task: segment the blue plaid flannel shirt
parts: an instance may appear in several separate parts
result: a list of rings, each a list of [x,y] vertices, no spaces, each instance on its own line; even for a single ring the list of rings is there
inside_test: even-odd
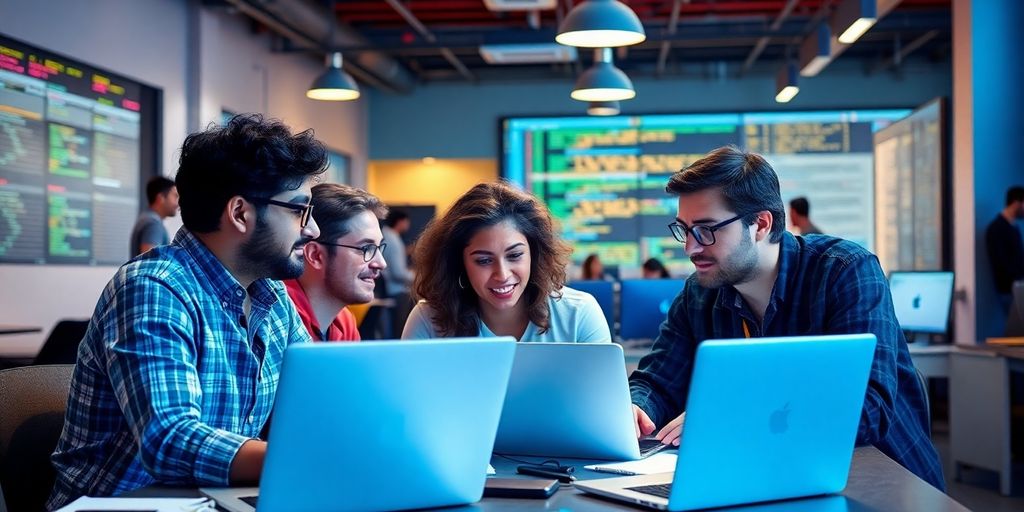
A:
[[[243,311],[245,291],[217,259],[192,233],[182,228],[171,245],[156,248],[122,266],[103,291],[78,354],[62,435],[52,458],[58,477],[46,508],[55,510],[82,495],[99,496],[116,495],[151,484],[227,486],[231,463],[243,442],[258,437],[271,412],[284,350],[291,343],[310,340],[281,283],[262,278],[249,285],[251,306],[247,329]]]
[[[714,289],[702,288],[692,275],[671,306],[651,352],[640,360],[638,370],[630,376],[632,401],[644,410],[656,425],[661,426],[684,411],[697,344],[707,339],[744,337],[742,321],[746,320],[753,336],[772,336],[871,333],[877,337],[877,345],[857,437],[858,444],[871,444],[915,474],[939,489],[945,488],[938,454],[928,437],[925,399],[901,329],[896,319],[888,284],[874,255],[852,242],[821,235],[798,237],[786,232],[781,242],[779,272],[763,321],[759,323],[738,292],[731,286]]]

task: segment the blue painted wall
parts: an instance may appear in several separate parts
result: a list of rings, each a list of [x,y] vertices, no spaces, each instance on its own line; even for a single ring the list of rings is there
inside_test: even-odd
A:
[[[585,105],[569,98],[573,79],[561,81],[527,82],[477,85],[467,82],[430,83],[421,85],[411,94],[402,96],[376,92],[370,94],[370,159],[414,159],[429,156],[444,158],[497,158],[499,151],[499,119],[504,116],[585,115]],[[774,102],[774,70],[750,75],[743,79],[711,80],[701,78],[641,79],[633,81],[638,97],[623,104],[623,114],[659,113],[866,108],[877,107],[914,107],[938,96],[949,96],[951,92],[951,63],[934,63],[919,59],[909,59],[902,67],[899,76],[893,73],[865,74],[862,63],[838,59],[817,77],[802,80],[800,94],[786,106]]]
[[[976,303],[977,333],[979,339],[1002,335],[1006,319],[1005,312],[999,306],[991,274],[985,240],[985,229],[1004,206],[1006,188],[1024,183],[1024,165],[1018,153],[1024,144],[1024,45],[1020,38],[1020,27],[1024,26],[1024,3],[1019,0],[987,0],[972,2],[972,51],[974,163],[977,299]]]

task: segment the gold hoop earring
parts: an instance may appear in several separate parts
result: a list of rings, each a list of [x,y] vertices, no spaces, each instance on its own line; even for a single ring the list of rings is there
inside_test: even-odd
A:
[[[457,281],[458,285],[461,289],[465,289],[466,287],[463,283],[461,277],[461,273],[458,277]]]

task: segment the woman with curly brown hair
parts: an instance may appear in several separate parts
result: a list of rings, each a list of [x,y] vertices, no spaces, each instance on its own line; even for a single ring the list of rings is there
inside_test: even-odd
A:
[[[558,238],[549,211],[535,197],[504,182],[478,184],[458,199],[445,215],[431,222],[417,243],[415,259],[418,269],[413,289],[420,300],[409,317],[401,338],[410,339],[462,336],[512,336],[521,341],[574,342],[611,342],[610,331],[601,309],[592,295],[565,287],[569,247]]]

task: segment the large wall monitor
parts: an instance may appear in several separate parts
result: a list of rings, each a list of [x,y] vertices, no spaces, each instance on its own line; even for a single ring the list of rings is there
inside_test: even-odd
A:
[[[0,35],[0,263],[120,264],[128,260],[130,232],[140,210],[142,177],[155,174],[155,146],[159,91],[117,75]]]
[[[949,247],[943,236],[943,225],[949,209],[944,206],[947,185],[944,111],[942,99],[936,99],[916,110],[910,115],[875,133],[875,167],[876,239],[875,250],[884,270],[938,270],[944,267],[944,255],[948,255]]]
[[[692,266],[666,227],[676,214],[676,200],[663,191],[670,175],[714,149],[729,143],[764,155],[779,174],[783,202],[798,196],[809,197],[813,221],[827,233],[847,238],[871,249],[874,239],[873,133],[911,112],[906,109],[877,110],[620,116],[608,118],[582,117],[513,118],[503,119],[502,175],[530,190],[545,202],[562,224],[562,235],[574,245],[573,261],[579,263],[590,253],[598,253],[605,264],[637,269],[647,257],[659,257],[675,275],[692,272]]]

